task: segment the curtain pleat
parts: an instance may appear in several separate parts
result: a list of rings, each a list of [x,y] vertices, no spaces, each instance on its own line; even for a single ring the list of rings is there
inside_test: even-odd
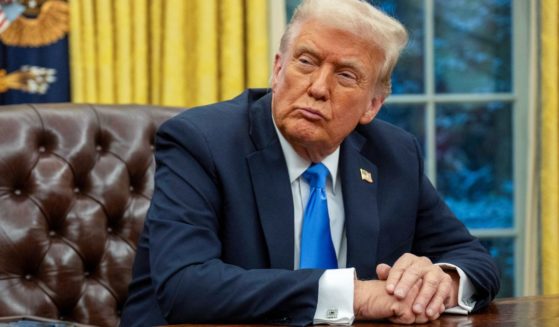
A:
[[[541,219],[542,283],[544,294],[559,294],[559,166],[559,114],[558,109],[559,101],[559,51],[558,47],[559,35],[559,3],[555,0],[541,0],[541,78],[542,106],[541,129]]]
[[[148,101],[157,104],[162,103],[162,72],[163,50],[162,43],[163,45],[163,20],[162,18],[164,10],[165,0],[150,0],[149,11],[149,22],[148,29],[149,41],[149,46],[148,50],[149,54],[149,66],[148,70],[150,73],[148,84],[148,90],[149,94]]]
[[[132,46],[134,57],[132,61],[132,96],[133,94],[132,102],[139,104],[147,104],[149,96],[148,86],[149,82],[148,67],[148,48],[149,44],[148,33],[148,4],[147,0],[134,0],[132,10],[132,31],[133,35],[132,40]]]
[[[193,1],[174,0],[166,0],[164,8],[164,18],[162,22],[163,26],[162,73],[161,79],[162,87],[162,93],[161,104],[166,105],[174,105],[178,106],[185,102],[186,99],[184,89],[185,83],[186,45],[192,41],[184,37],[184,33],[186,21],[190,19],[195,19],[195,14],[190,17],[185,17],[186,8],[191,5]]]
[[[220,98],[230,98],[238,94],[243,90],[245,78],[244,74],[245,70],[244,63],[244,17],[243,13],[244,7],[244,0],[223,0],[220,7],[219,24],[219,66],[222,68],[220,72]]]
[[[94,102],[98,101],[98,95],[97,64],[97,57],[95,31],[95,21],[93,0],[82,0],[81,9],[78,13],[82,15],[78,18],[78,23],[81,24],[81,34],[73,36],[69,41],[72,42],[79,38],[81,41],[79,47],[79,51],[81,52],[82,60],[80,67],[82,68],[82,72],[84,87],[83,99],[76,99],[73,101],[82,102]],[[75,22],[75,19],[71,19],[71,22]],[[73,31],[73,25],[69,30]],[[71,45],[70,50],[75,49]],[[73,16],[72,11],[69,15]],[[71,57],[74,55],[71,52]]]
[[[70,68],[71,90],[71,97],[74,102],[85,102],[85,88],[84,59],[84,54],[82,48],[81,35],[83,35],[83,29],[80,20],[83,10],[81,1],[69,1],[70,11],[70,17],[71,33],[69,33],[69,50],[72,55],[70,57]]]
[[[71,0],[71,32],[72,96],[74,102],[155,104],[187,107],[210,103],[230,98],[237,95],[246,87],[268,87],[270,66],[268,50],[267,1],[261,0],[95,0]]]
[[[196,0],[197,10],[197,15],[194,25],[196,35],[195,42],[196,49],[194,52],[196,55],[194,62],[194,73],[197,83],[197,92],[193,98],[192,104],[217,102],[219,98],[218,90],[219,86],[218,53],[218,39],[219,35],[218,30],[218,0]]]
[[[271,64],[269,61],[270,56],[268,52],[269,46],[269,30],[267,22],[268,1],[254,0],[246,0],[246,9],[247,25],[246,23],[247,46],[246,44],[247,53],[245,57],[247,68],[247,87],[267,87],[269,83]]]
[[[115,65],[116,81],[115,85],[116,95],[116,103],[128,103],[132,102],[132,63],[134,59],[134,54],[132,51],[132,33],[131,12],[132,0],[120,0],[114,1],[115,13],[115,26],[114,33],[116,38],[115,43],[116,52]]]
[[[115,22],[113,18],[115,14],[112,9],[112,0],[95,0],[96,7],[95,8],[97,14],[95,18],[96,36],[96,43],[93,45],[96,47],[98,56],[96,66],[99,88],[96,102],[101,103],[109,103],[114,102],[115,96],[115,64],[114,60],[115,48],[115,41],[113,32]]]

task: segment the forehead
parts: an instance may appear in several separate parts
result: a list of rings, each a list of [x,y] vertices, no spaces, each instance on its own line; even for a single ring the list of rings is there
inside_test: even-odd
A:
[[[375,67],[382,64],[383,54],[379,47],[369,40],[350,31],[314,20],[309,20],[300,24],[294,34],[290,47],[290,51],[294,56],[299,55],[303,52],[307,52],[325,59],[330,58],[339,61],[348,61],[362,64],[366,66]]]

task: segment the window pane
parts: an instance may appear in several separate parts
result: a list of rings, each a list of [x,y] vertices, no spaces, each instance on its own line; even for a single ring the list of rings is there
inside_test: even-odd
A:
[[[498,297],[510,297],[514,296],[514,240],[511,238],[496,238],[492,239],[485,239],[481,240],[482,245],[487,249],[494,259],[501,273],[501,289],[497,296]]]
[[[287,23],[289,22],[294,12],[295,8],[299,5],[300,1],[301,0],[285,0],[286,8],[286,17]]]
[[[436,109],[437,174],[437,187],[455,214],[470,228],[504,228],[512,226],[513,214],[512,146],[512,114],[511,105],[507,103],[494,102],[477,104],[458,104],[438,105]]]
[[[436,91],[440,93],[465,93],[508,92],[512,91],[511,70],[511,23],[511,0],[435,0],[435,57]]]
[[[415,0],[375,0],[370,2],[398,20],[407,28],[409,35],[409,42],[406,48],[403,52],[394,72],[392,78],[392,94],[417,94],[425,92],[424,81],[424,14],[424,2]]]
[[[425,116],[424,118],[425,113],[424,106],[416,104],[389,104],[384,106],[376,117],[400,127],[416,136],[422,147],[424,154],[425,152]]]

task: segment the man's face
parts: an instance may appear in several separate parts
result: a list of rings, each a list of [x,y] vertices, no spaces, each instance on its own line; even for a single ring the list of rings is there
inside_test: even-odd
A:
[[[352,34],[309,19],[300,26],[299,33],[295,35],[286,53],[276,55],[272,83],[273,96],[272,107],[275,122],[284,136],[299,154],[313,161],[319,161],[336,149],[344,139],[359,123],[364,124],[369,123],[378,112],[384,100],[376,84],[379,66],[382,61],[382,55],[379,50],[359,37]]]

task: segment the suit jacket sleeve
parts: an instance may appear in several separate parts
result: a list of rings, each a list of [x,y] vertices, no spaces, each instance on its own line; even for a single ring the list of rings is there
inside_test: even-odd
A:
[[[172,119],[164,124],[158,132],[156,143],[156,171],[154,193],[146,224],[149,235],[151,277],[158,305],[168,323],[193,322],[261,322],[302,325],[312,323],[317,301],[318,282],[323,270],[247,269],[224,262],[220,259],[222,250],[220,227],[223,219],[227,219],[220,187],[220,178],[216,172],[212,154],[202,133],[187,119]]]
[[[433,262],[450,263],[460,267],[468,276],[476,289],[475,297],[476,305],[472,311],[476,311],[486,306],[495,296],[500,286],[498,269],[490,255],[476,238],[471,235],[466,228],[454,215],[441,198],[423,172],[422,160],[417,140],[416,145],[420,166],[419,203],[416,232],[413,243],[412,254],[430,257]]]

